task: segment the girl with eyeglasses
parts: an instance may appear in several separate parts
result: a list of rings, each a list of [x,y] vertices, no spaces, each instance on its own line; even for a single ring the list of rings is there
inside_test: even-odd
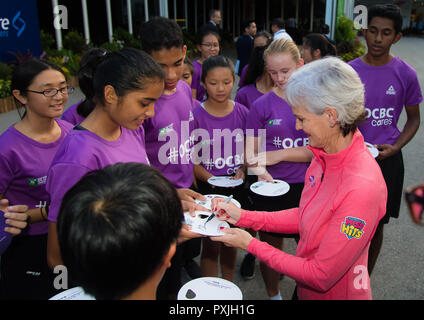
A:
[[[202,71],[202,67],[203,61],[210,57],[219,55],[220,51],[220,36],[216,32],[216,30],[206,27],[201,30],[199,39],[198,40],[197,48],[201,55],[199,59],[193,62],[193,66],[194,70],[192,78],[192,82],[191,86],[194,98],[201,102],[206,101],[206,92],[205,88],[201,84]]]
[[[56,119],[60,117],[69,95],[74,88],[67,86],[65,75],[61,69],[52,63],[34,58],[26,61],[19,65],[14,72],[11,85],[12,93],[17,102],[24,107],[25,111],[20,121],[8,128],[0,137],[0,198],[5,205],[0,208],[5,212],[6,224],[10,225],[9,233],[20,234],[14,237],[6,250],[1,257],[0,299],[46,299],[52,296],[53,282],[53,272],[48,269],[46,256],[47,242],[47,218],[49,203],[49,197],[45,187],[48,169],[55,154],[68,132],[72,129],[72,125],[65,121]],[[26,225],[26,229],[18,230]]]

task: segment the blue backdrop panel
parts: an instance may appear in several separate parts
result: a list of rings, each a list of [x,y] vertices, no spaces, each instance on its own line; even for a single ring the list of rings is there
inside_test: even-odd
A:
[[[42,51],[40,41],[40,36],[37,12],[36,0],[16,0],[14,1],[2,1],[0,5],[0,61],[5,62],[16,59],[15,58],[14,54],[21,53],[19,54],[25,55],[29,51],[35,56],[40,56]]]

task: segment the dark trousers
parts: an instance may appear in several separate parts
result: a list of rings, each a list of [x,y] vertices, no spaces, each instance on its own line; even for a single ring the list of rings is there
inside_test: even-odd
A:
[[[0,299],[8,299],[47,300],[59,292],[54,289],[54,279],[57,275],[47,266],[47,234],[41,235],[27,235],[14,237],[11,244],[1,257]]]

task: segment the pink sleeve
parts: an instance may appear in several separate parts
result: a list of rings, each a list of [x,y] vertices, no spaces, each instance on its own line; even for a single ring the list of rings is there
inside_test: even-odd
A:
[[[256,230],[263,230],[263,231],[280,233],[295,234],[299,232],[298,223],[299,225],[298,212],[299,212],[298,208],[291,209],[273,212],[269,212],[253,211],[242,210],[242,214],[240,219],[236,225],[237,226],[248,228]]]
[[[353,265],[365,251],[374,233],[380,219],[384,215],[387,196],[377,188],[374,193],[369,187],[358,186],[358,188],[346,194],[344,198],[338,201],[339,205],[333,208],[334,212],[323,237],[314,255],[306,258],[294,256],[286,253],[256,239],[251,240],[247,250],[274,269],[318,291],[324,292],[330,289]],[[349,239],[347,225],[354,223],[362,232],[351,233],[352,237]]]

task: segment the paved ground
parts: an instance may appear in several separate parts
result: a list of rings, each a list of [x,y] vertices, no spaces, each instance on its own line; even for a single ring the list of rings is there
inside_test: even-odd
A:
[[[399,219],[393,219],[385,228],[385,238],[380,256],[371,278],[371,284],[374,299],[383,300],[424,299],[424,227],[419,227],[413,224],[408,214],[403,200]],[[406,171],[405,176],[405,187],[424,183],[423,161],[424,157],[424,127],[422,123],[416,136],[403,150]],[[412,65],[417,71],[421,85],[424,92],[424,61],[423,57],[424,47],[424,38],[412,38],[404,38],[393,47],[393,53]],[[244,253],[239,250],[235,282],[241,289],[246,300],[265,300],[267,296],[257,262],[255,279],[248,281],[241,279],[238,271]],[[295,285],[294,281],[285,276],[280,282],[280,288],[283,299],[290,299]],[[0,115],[0,133],[18,120],[16,111]],[[296,245],[295,241],[291,239],[286,239],[284,251],[291,254],[295,253]],[[78,89],[69,99],[68,106],[78,101],[82,97]],[[405,113],[403,113],[398,127],[402,128],[405,121]],[[234,52],[225,52],[230,56],[234,57]]]

